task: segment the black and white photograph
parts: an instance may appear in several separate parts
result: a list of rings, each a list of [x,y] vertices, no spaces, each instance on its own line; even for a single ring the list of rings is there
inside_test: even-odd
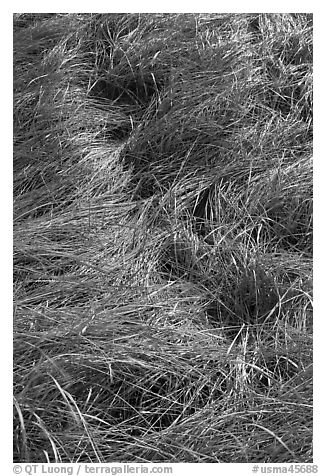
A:
[[[103,474],[117,463],[121,474],[150,472],[172,474],[172,464],[249,463],[247,474],[261,474],[274,467],[292,468],[292,472],[319,473],[313,450],[313,27],[315,16],[306,3],[307,13],[220,13],[216,12],[128,13],[30,13],[13,13],[13,427],[13,460],[15,474]],[[212,474],[227,474],[216,468]]]

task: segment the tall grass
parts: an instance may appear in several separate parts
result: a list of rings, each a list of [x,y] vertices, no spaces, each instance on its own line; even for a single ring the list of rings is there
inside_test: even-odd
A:
[[[312,462],[312,15],[301,14],[15,14],[14,23],[14,460],[18,462]]]

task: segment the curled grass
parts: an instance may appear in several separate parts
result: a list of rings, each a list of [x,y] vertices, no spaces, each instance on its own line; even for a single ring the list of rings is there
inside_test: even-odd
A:
[[[14,20],[14,457],[17,462],[312,462],[312,18],[307,14],[16,14]]]

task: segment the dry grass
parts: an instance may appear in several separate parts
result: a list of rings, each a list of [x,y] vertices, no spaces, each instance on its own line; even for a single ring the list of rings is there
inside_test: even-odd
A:
[[[307,14],[21,14],[14,16],[14,460],[18,462],[312,462],[312,17]]]

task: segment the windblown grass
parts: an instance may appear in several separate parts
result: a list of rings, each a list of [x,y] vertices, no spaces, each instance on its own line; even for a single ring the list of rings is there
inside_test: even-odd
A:
[[[15,14],[14,25],[14,460],[20,462],[312,462],[312,16],[307,14]]]

